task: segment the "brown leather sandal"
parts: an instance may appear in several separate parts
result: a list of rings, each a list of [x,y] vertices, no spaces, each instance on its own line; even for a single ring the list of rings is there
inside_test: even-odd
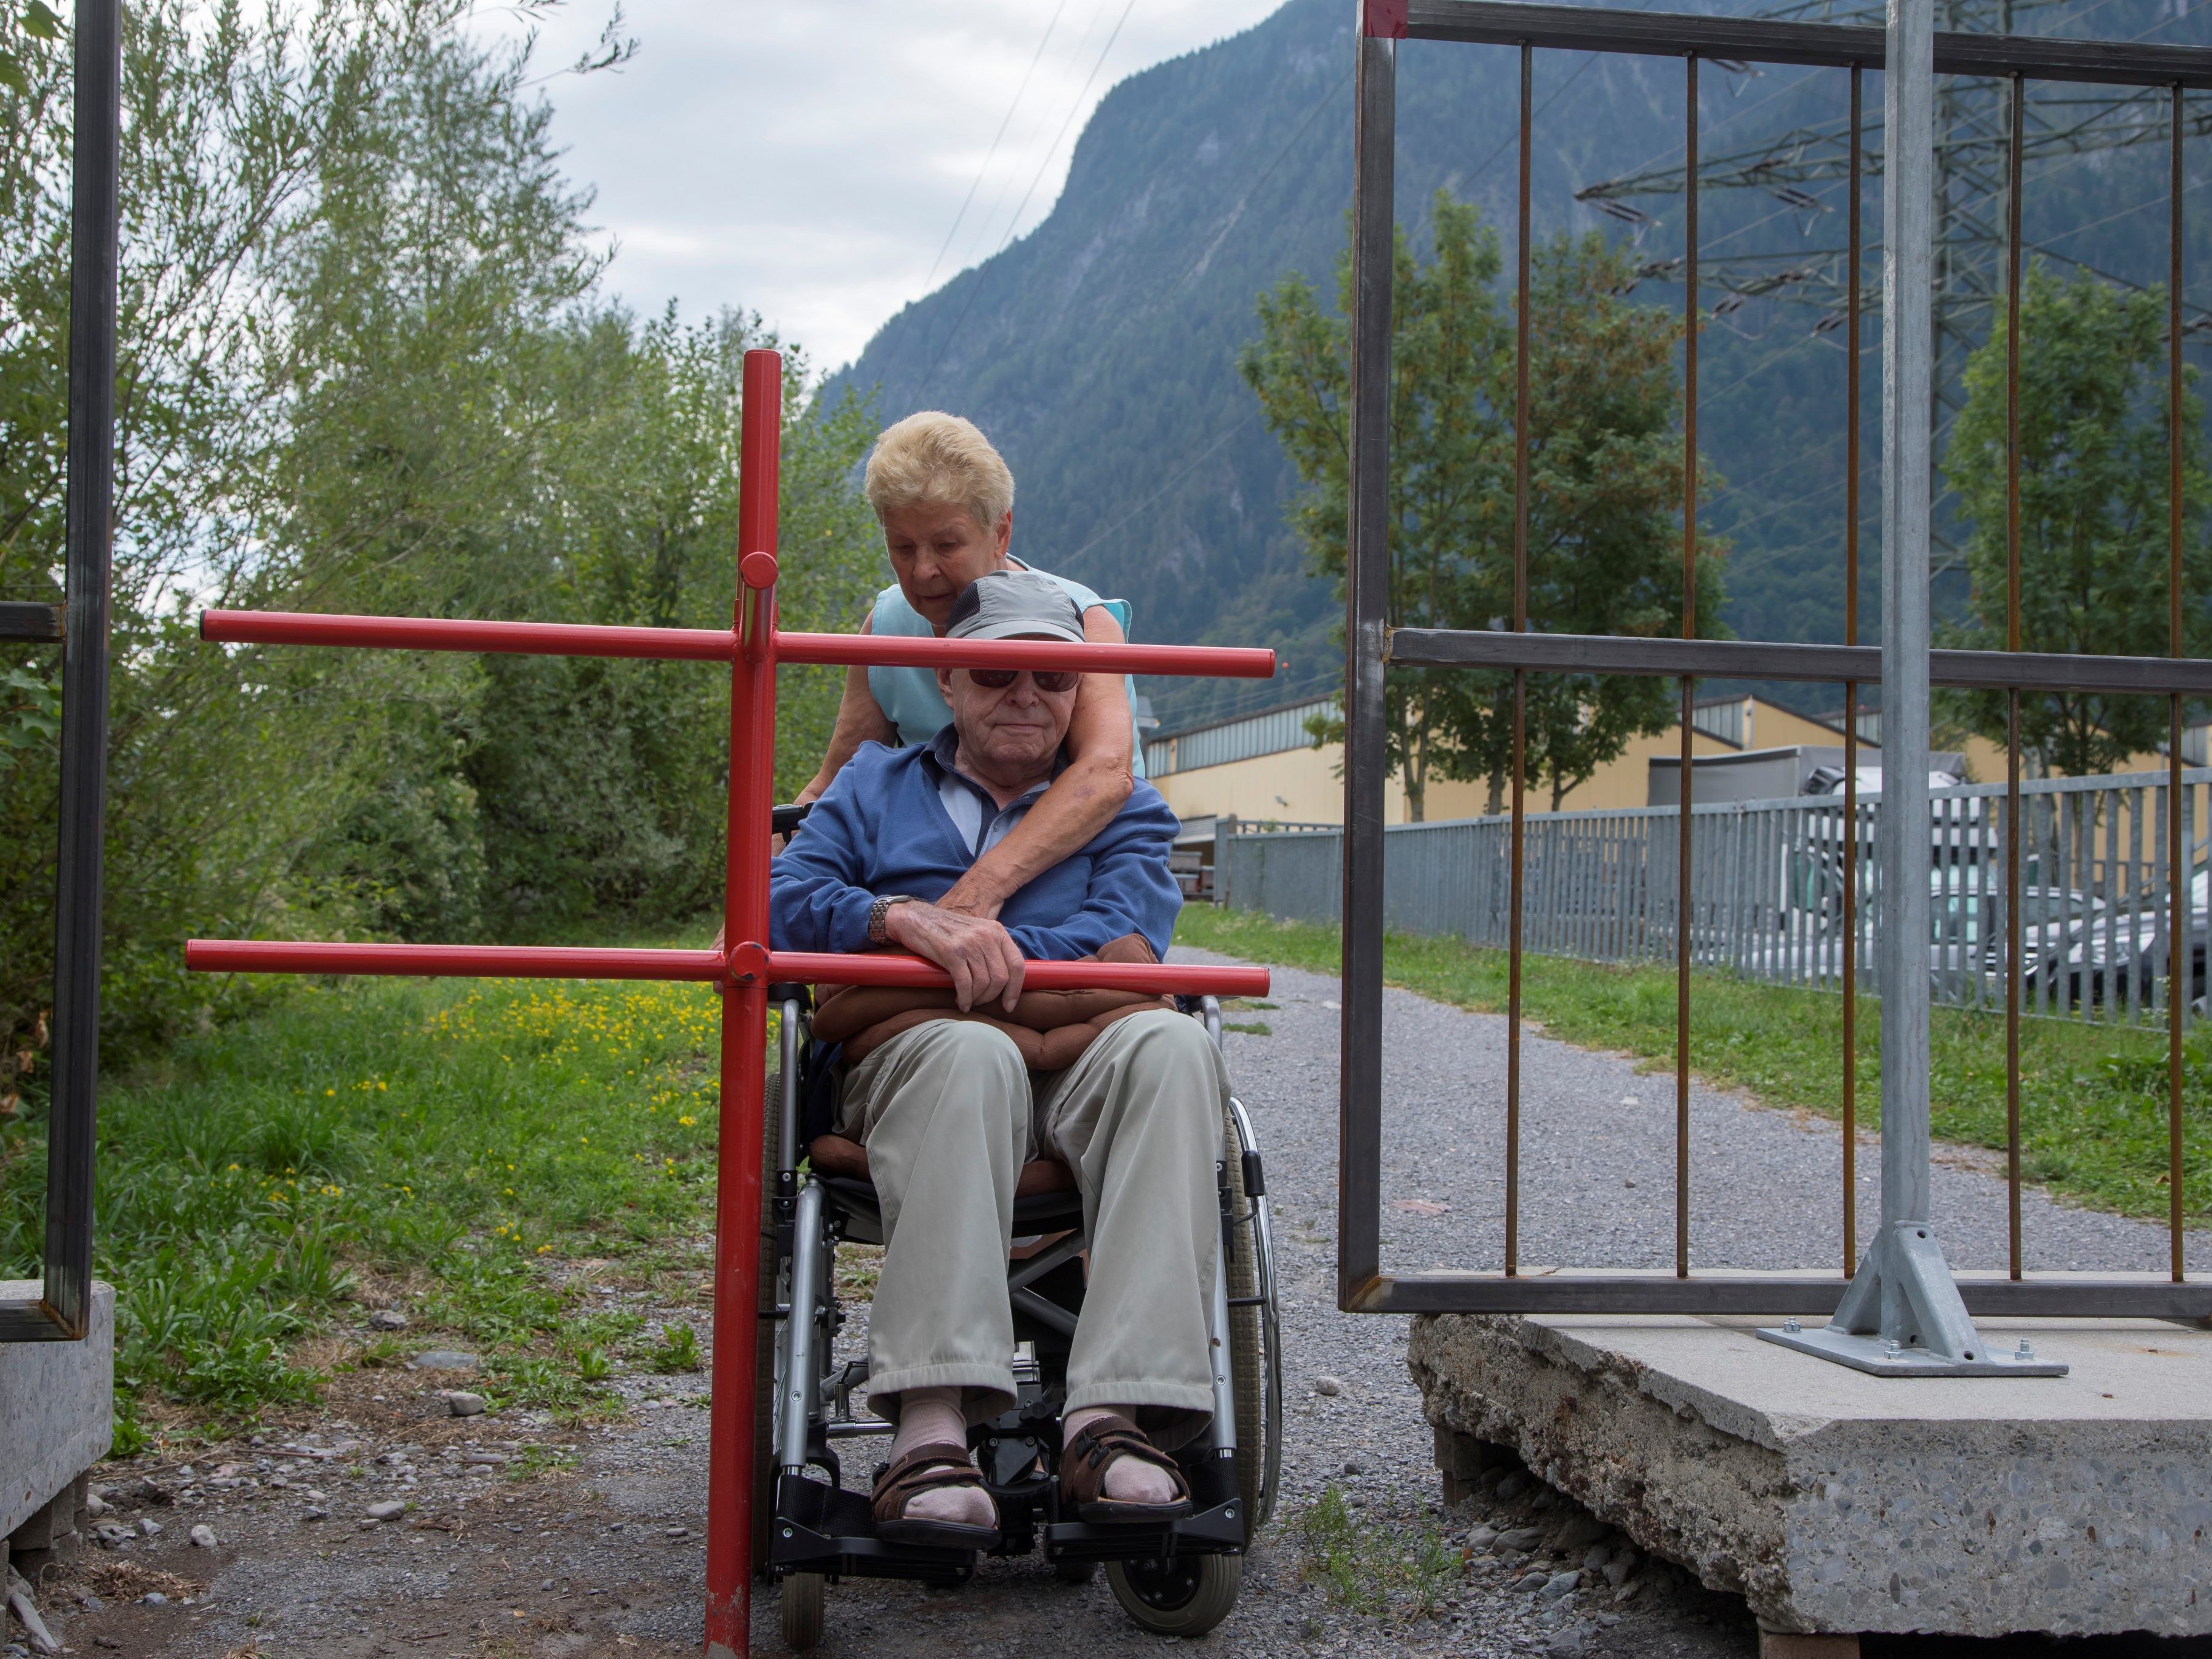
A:
[[[1192,1514],[1188,1486],[1174,1461],[1153,1445],[1135,1425],[1120,1416],[1110,1414],[1091,1420],[1066,1443],[1060,1462],[1061,1502],[1085,1522],[1157,1523]],[[1177,1496],[1167,1503],[1148,1504],[1107,1498],[1103,1493],[1104,1474],[1116,1459],[1127,1455],[1165,1470],[1173,1483]]]
[[[895,1543],[967,1550],[987,1550],[996,1547],[1001,1537],[997,1528],[903,1515],[908,1502],[929,1490],[970,1485],[981,1488],[981,1478],[964,1445],[940,1443],[922,1445],[878,1469],[871,1499],[874,1528],[878,1537]]]

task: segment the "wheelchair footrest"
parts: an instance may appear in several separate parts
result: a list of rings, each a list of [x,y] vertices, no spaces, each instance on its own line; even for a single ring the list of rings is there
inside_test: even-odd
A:
[[[1042,1528],[1045,1555],[1051,1559],[1135,1559],[1171,1557],[1179,1553],[1241,1553],[1248,1538],[1243,1504],[1233,1500],[1162,1525],[1097,1524],[1074,1521],[1051,1523]]]
[[[959,1584],[972,1577],[975,1556],[972,1551],[891,1544],[873,1536],[871,1504],[865,1495],[786,1474],[779,1477],[769,1557],[776,1573],[810,1572],[837,1577],[891,1577],[943,1584]]]

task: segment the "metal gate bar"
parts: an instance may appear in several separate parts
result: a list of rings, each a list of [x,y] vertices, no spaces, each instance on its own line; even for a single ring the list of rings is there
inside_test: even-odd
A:
[[[111,561],[118,221],[121,47],[120,0],[77,0],[73,20],[74,90],[64,606],[59,619],[47,605],[9,605],[0,620],[0,639],[64,641],[55,953],[43,1281],[39,1300],[0,1300],[0,1342],[82,1340],[90,1314],[108,696],[108,616]]]

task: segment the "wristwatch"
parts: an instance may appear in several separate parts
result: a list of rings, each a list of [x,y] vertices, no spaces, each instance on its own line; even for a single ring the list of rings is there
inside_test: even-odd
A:
[[[893,906],[912,901],[914,896],[902,894],[874,896],[868,916],[866,933],[870,943],[881,945],[888,941],[887,917],[890,908]]]

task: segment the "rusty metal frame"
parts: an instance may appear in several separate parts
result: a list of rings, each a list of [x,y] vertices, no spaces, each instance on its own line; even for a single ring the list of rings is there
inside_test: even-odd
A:
[[[1843,1299],[1858,1257],[1854,1194],[1856,951],[1845,951],[1845,1258],[1837,1276],[1689,1271],[1686,1203],[1687,954],[1678,962],[1676,1252],[1672,1270],[1524,1273],[1518,1259],[1522,864],[1527,674],[1563,671],[1680,678],[1686,703],[1697,677],[1838,682],[1847,690],[1845,811],[1855,817],[1857,691],[1882,681],[1881,651],[1857,644],[1861,76],[1884,64],[1883,30],[1471,0],[1362,0],[1355,63],[1350,499],[1346,618],[1344,859],[1338,1301],[1346,1310],[1380,1312],[1535,1312],[1829,1315]],[[1595,637],[1532,632],[1527,611],[1530,61],[1538,48],[1676,56],[1686,59],[1686,136],[1692,158],[1686,280],[1683,638]],[[1850,75],[1851,167],[1844,641],[1841,646],[1695,639],[1696,73],[1702,58],[1844,68]],[[1386,672],[1413,667],[1480,667],[1514,675],[1505,1251],[1502,1271],[1386,1275],[1380,1263]],[[1388,395],[1392,318],[1396,42],[1407,39],[1516,46],[1521,61],[1514,610],[1510,632],[1391,628],[1388,611]],[[2185,89],[2212,88],[2212,51],[2123,43],[1936,34],[1936,72],[2008,78],[2013,85],[2015,131],[2029,79],[2170,88],[2173,99],[2170,385],[2170,622],[2166,657],[2069,656],[2021,651],[2016,580],[2008,598],[2008,651],[1927,653],[1931,684],[2020,692],[2061,689],[2167,696],[2172,708],[2168,868],[2172,880],[2172,939],[2186,939],[2180,728],[2182,698],[2212,696],[2212,662],[2185,658],[2179,581],[2181,100]],[[2182,1267],[2180,999],[2168,995],[2172,1266],[2169,1283],[2154,1278],[2025,1277],[2020,1268],[2017,1035],[2009,1044],[2011,1261],[2004,1277],[1961,1277],[1957,1288],[1970,1315],[2212,1317],[2212,1282],[2187,1280]],[[2017,938],[2008,949],[2011,1030],[2020,1017]],[[2008,855],[2008,933],[2017,935],[2017,851]],[[1690,837],[1686,811],[1678,879],[1686,881]],[[2008,210],[2016,227],[2021,183],[2015,164]],[[2017,775],[2008,804],[2017,819]]]
[[[121,19],[119,0],[76,0],[73,32],[75,63],[68,429],[65,510],[65,605],[12,604],[0,607],[0,641],[64,642],[54,988],[43,1282],[37,1299],[0,1299],[0,1342],[82,1340],[89,1330],[94,1236],[94,1182],[108,697],[108,605],[112,535],[113,401],[118,282]]]

